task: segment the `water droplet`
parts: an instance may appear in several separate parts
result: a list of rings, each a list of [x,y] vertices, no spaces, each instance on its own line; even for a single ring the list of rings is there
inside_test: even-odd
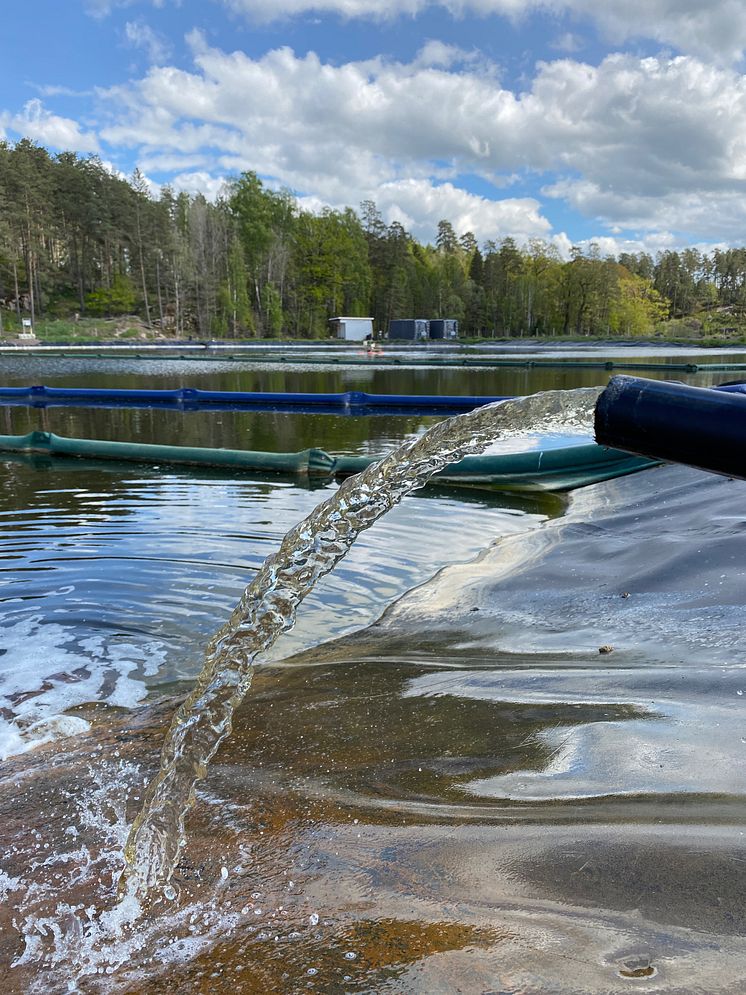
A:
[[[221,877],[223,880],[227,880],[229,875],[229,873],[227,867],[223,866],[221,868]]]
[[[355,952],[349,951],[344,954],[344,958],[349,961],[351,961],[355,960],[357,956]]]
[[[166,899],[170,901],[174,901],[176,899],[177,895],[176,889],[170,884],[165,886],[163,893]]]
[[[316,926],[319,922],[319,915],[316,913],[312,913],[309,917],[309,922],[311,926]]]
[[[311,967],[311,968],[307,969],[307,975],[312,976],[316,975],[319,971],[315,968]]]

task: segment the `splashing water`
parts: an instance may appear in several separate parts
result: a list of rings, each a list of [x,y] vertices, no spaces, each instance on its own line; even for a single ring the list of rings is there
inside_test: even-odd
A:
[[[499,437],[524,434],[528,430],[589,429],[600,388],[585,388],[571,391],[553,391],[486,406],[437,424],[419,439],[411,441],[345,483],[285,537],[277,553],[269,557],[240,600],[226,624],[214,635],[206,650],[205,662],[194,689],[175,715],[162,750],[160,770],[147,789],[141,811],[134,822],[125,849],[126,864],[119,887],[124,901],[139,903],[157,898],[159,889],[168,900],[177,896],[170,882],[184,843],[184,821],[195,799],[196,788],[222,741],[230,734],[233,714],[250,687],[253,662],[293,625],[297,608],[321,578],[347,554],[355,539],[411,491],[424,485],[434,473],[467,455],[478,454]]]

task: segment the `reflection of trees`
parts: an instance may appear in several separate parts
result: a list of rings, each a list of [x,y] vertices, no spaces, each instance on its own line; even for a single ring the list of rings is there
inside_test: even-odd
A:
[[[314,446],[333,452],[386,452],[399,440],[436,420],[417,416],[386,416],[348,417],[333,415],[238,411],[181,411],[177,409],[52,407],[39,409],[15,406],[3,408],[2,434],[20,434],[41,429],[72,437],[163,444],[244,449],[275,452],[296,452]],[[254,371],[238,370],[209,374],[183,373],[188,364],[174,364],[175,375],[147,375],[152,366],[144,361],[141,372],[103,375],[90,371],[60,376],[55,362],[42,360],[34,375],[23,378],[5,375],[6,383],[46,382],[56,386],[143,388],[171,388],[194,386],[206,389],[313,393],[340,392],[348,389],[344,371],[308,370]],[[598,370],[558,369],[446,369],[372,370],[366,388],[372,393],[500,395],[532,393],[539,390],[595,385],[605,378]]]
[[[54,512],[73,515],[77,523],[82,523],[89,513],[99,521],[103,510],[99,505],[93,512],[81,505],[79,491],[71,486],[70,469],[75,467],[85,472],[84,490],[108,495],[105,512],[107,518],[128,518],[137,514],[137,508],[117,498],[131,492],[131,483],[121,473],[97,461],[60,460],[42,456],[28,456],[4,452],[0,461],[0,511],[21,514],[50,509],[49,491],[53,491]],[[54,525],[50,520],[49,526],[53,531]]]
[[[311,447],[323,448],[331,452],[354,452],[363,448],[382,453],[390,450],[397,442],[435,420],[415,416],[399,417],[377,416],[354,418],[335,415],[238,411],[183,411],[176,409],[139,408],[82,408],[60,406],[41,409],[18,407],[7,408],[5,433],[22,435],[40,428],[69,437],[158,444],[281,452],[295,452]]]

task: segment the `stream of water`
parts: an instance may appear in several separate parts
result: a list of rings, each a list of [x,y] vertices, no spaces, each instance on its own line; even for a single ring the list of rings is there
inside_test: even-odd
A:
[[[125,849],[126,866],[121,888],[127,896],[146,901],[159,886],[169,900],[177,897],[170,881],[184,842],[184,821],[195,797],[195,789],[224,738],[230,733],[233,714],[250,686],[254,660],[293,625],[297,608],[321,577],[333,569],[359,535],[402,499],[449,463],[480,452],[499,437],[531,430],[589,426],[600,388],[583,388],[570,392],[551,392],[486,406],[436,425],[420,438],[401,447],[348,482],[286,535],[278,552],[270,557],[240,600],[226,625],[215,634],[207,649],[205,663],[191,694],[176,713],[162,751],[160,771],[147,789],[142,809],[134,824]]]

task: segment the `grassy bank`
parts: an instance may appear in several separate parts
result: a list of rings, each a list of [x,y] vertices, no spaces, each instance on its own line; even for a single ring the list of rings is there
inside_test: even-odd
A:
[[[459,344],[468,347],[507,344],[543,345],[547,346],[604,344],[610,347],[647,344],[698,347],[746,347],[746,319],[735,318],[731,315],[718,313],[699,318],[670,319],[648,335],[635,337],[611,336],[602,332],[596,335],[510,337],[496,336],[460,338]],[[156,328],[150,328],[135,314],[114,319],[82,318],[77,321],[58,319],[39,319],[34,329],[39,344],[102,345],[108,343],[126,344],[184,342],[162,333]],[[243,345],[258,341],[265,343],[315,343],[337,341],[332,339],[302,339],[282,337],[271,339],[242,338],[213,336],[209,340]],[[15,342],[20,331],[20,325],[15,315],[3,316],[1,342],[9,344]],[[195,336],[190,339],[195,345],[204,344],[206,340]],[[349,343],[350,348],[360,348],[360,343]],[[409,343],[399,342],[403,347]]]

